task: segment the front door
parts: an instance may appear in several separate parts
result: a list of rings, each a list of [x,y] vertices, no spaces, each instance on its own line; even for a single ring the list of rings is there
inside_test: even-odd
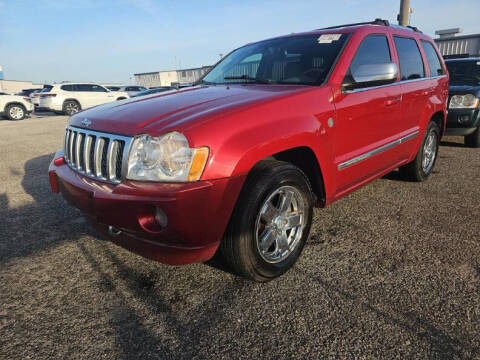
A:
[[[357,185],[361,184],[401,160],[402,154],[395,144],[402,135],[404,128],[401,112],[402,100],[401,86],[396,82],[388,85],[360,88],[350,91],[343,91],[335,100],[336,113],[335,136],[335,166],[337,173],[337,196],[341,196]],[[351,72],[359,65],[372,64],[385,64],[393,61],[388,38],[385,34],[367,35],[361,43],[350,65],[346,80],[350,81]]]

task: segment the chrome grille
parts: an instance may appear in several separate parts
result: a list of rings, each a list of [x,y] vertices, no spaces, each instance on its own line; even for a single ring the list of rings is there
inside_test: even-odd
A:
[[[91,178],[112,183],[120,183],[124,178],[126,173],[128,152],[132,138],[113,134],[99,132],[68,126],[65,135],[64,150],[66,162],[71,168],[80,173]]]

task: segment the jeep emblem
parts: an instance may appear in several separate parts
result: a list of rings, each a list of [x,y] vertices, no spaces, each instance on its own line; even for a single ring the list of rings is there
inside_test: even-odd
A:
[[[91,124],[92,123],[89,119],[85,118],[81,123],[83,125],[87,127],[89,127]]]

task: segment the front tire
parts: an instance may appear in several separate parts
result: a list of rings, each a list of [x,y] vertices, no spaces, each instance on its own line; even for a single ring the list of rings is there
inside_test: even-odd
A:
[[[64,102],[63,107],[63,111],[66,115],[70,116],[80,111],[81,109],[80,105],[77,101],[73,100],[68,100]]]
[[[438,151],[440,140],[440,130],[438,126],[435,122],[431,121],[428,126],[420,148],[414,160],[410,163],[399,168],[400,173],[403,178],[410,181],[422,182],[426,180],[432,172],[438,156]]]
[[[302,171],[289,163],[271,160],[261,162],[253,168],[246,181],[238,200],[219,250],[226,261],[238,274],[255,281],[262,282],[271,280],[283,274],[292,267],[301,253],[309,234],[312,220],[313,206],[313,199],[311,187],[308,179]]]
[[[16,104],[11,104],[6,107],[5,112],[8,119],[16,121],[24,119],[26,115],[26,110],[22,105]]]
[[[478,128],[477,128],[475,132],[470,135],[466,136],[465,137],[465,145],[472,148],[480,148],[480,127]]]

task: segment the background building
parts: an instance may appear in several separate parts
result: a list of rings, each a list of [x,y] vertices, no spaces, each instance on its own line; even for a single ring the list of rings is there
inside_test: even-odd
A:
[[[441,53],[444,58],[455,57],[465,57],[480,56],[480,34],[464,35],[457,35],[464,31],[460,28],[452,28],[454,29],[439,30],[434,33],[440,37],[435,40]]]
[[[0,90],[1,92],[5,92],[9,94],[14,94],[23,90],[24,89],[43,88],[43,84],[35,84],[29,81],[6,80],[4,80],[0,79]]]
[[[203,66],[199,68],[182,69],[180,70],[163,71],[140,73],[134,74],[136,84],[142,86],[148,87],[163,86],[170,86],[173,84],[183,84],[196,82],[198,80],[207,72],[211,69],[211,66]]]

